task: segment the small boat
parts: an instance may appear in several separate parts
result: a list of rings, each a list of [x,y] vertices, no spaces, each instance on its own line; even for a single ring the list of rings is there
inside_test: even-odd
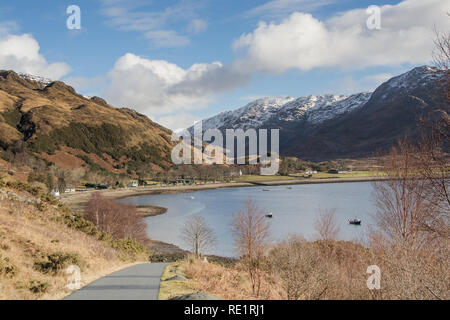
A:
[[[269,213],[264,216],[267,218],[273,218],[273,213]]]
[[[268,192],[271,191],[267,189],[263,189],[264,192]]]
[[[349,219],[349,224],[354,225],[361,225],[361,222],[363,222],[359,219],[351,219],[350,221]]]
[[[195,200],[195,197],[193,196],[190,197],[191,200]]]

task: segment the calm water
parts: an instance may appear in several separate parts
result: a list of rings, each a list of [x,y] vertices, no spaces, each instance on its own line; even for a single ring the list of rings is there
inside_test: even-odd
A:
[[[251,199],[265,212],[273,212],[275,218],[270,220],[272,239],[279,240],[291,234],[300,234],[309,239],[315,239],[314,221],[320,208],[336,208],[336,217],[340,225],[340,239],[349,240],[358,240],[362,238],[369,225],[373,223],[371,215],[374,211],[374,207],[372,199],[372,187],[369,182],[361,183],[347,183],[296,185],[291,186],[255,187],[208,190],[191,193],[141,196],[126,198],[121,202],[137,205],[155,205],[168,208],[167,214],[159,216],[146,218],[149,236],[153,239],[171,243],[188,250],[179,237],[180,230],[187,219],[194,215],[202,216],[214,230],[218,239],[218,243],[212,253],[224,256],[235,256],[233,241],[229,226],[233,214],[244,208],[247,199]],[[360,218],[363,222],[362,226],[353,226],[348,224],[349,218]]]

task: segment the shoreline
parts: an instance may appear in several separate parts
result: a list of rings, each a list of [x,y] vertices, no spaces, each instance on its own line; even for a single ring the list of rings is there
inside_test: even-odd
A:
[[[369,182],[387,180],[382,177],[363,177],[361,178],[337,178],[305,179],[279,180],[260,182],[243,182],[215,183],[184,186],[156,186],[131,188],[115,190],[96,190],[67,194],[60,197],[60,200],[76,211],[83,212],[85,204],[89,201],[90,196],[95,192],[99,192],[106,197],[116,200],[137,196],[164,194],[175,194],[195,192],[206,190],[212,190],[226,188],[255,187],[272,186],[282,186],[314,184],[341,183]],[[162,242],[156,239],[152,239],[152,244],[150,248],[156,254],[155,258],[164,261],[183,255],[187,252],[172,244]],[[162,207],[151,205],[146,206],[137,206],[138,210],[145,218],[160,215],[167,213],[168,209]]]
[[[218,183],[212,183],[192,185],[162,186],[155,186],[131,188],[111,190],[93,190],[89,191],[65,194],[60,197],[61,201],[77,211],[83,211],[85,205],[89,200],[90,195],[96,192],[100,192],[104,196],[116,200],[137,196],[165,194],[175,194],[196,192],[206,190],[212,190],[226,188],[253,187],[270,186],[281,186],[313,184],[344,183],[366,182],[377,181],[384,181],[385,177],[357,177],[355,178],[326,178],[317,179],[312,178],[308,179],[277,180],[269,181],[240,182]],[[138,210],[146,217],[155,216],[167,213],[167,208],[149,205],[150,206],[137,206]]]

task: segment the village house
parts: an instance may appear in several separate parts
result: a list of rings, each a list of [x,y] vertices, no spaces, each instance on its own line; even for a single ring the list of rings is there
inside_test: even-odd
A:
[[[137,187],[139,186],[138,181],[131,181],[128,185],[128,187],[133,188]]]

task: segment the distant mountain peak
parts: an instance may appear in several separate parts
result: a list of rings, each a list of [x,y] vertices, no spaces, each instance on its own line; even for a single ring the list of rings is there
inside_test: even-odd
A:
[[[238,109],[230,111],[226,111],[203,121],[203,130],[214,129],[243,129],[268,127],[273,127],[275,123],[282,122],[306,121],[312,124],[317,124],[337,116],[344,113],[349,112],[367,102],[370,98],[371,93],[367,92],[350,96],[330,94],[320,95],[312,95],[298,98],[290,97],[267,97],[258,99]],[[192,127],[187,130],[193,131]]]
[[[224,112],[203,121],[203,130],[216,129],[223,131],[227,129],[280,129],[280,151],[282,155],[299,157],[305,159],[319,161],[340,158],[371,156],[377,150],[388,149],[399,139],[407,135],[413,137],[418,136],[417,119],[428,115],[439,109],[449,109],[448,104],[442,96],[442,88],[448,75],[445,71],[429,66],[420,66],[386,81],[373,92],[362,92],[348,96],[335,94],[311,95],[297,98],[289,97],[267,97],[255,100],[238,109]],[[187,129],[192,132],[193,128]]]
[[[424,65],[413,69],[398,76],[394,77],[386,82],[390,87],[402,88],[407,89],[413,89],[420,85],[424,85],[427,83],[440,79],[444,76],[443,72],[439,69],[434,67]]]

